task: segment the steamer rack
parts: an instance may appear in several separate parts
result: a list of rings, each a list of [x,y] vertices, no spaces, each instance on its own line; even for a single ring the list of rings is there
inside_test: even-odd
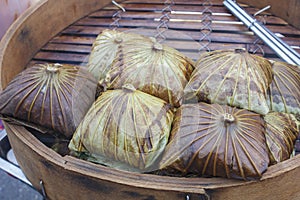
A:
[[[285,61],[281,57],[260,38],[256,35],[227,9],[224,5],[222,0],[148,0],[143,1],[135,0],[127,0],[119,3],[113,1],[104,7],[92,12],[76,21],[51,38],[42,48],[34,54],[27,65],[46,62],[51,63],[62,63],[86,66],[92,45],[99,33],[106,29],[115,29],[121,31],[141,32],[146,35],[154,37],[159,41],[175,48],[192,59],[196,60],[202,52],[224,49],[246,49],[252,53],[259,54],[271,60],[278,60]],[[295,52],[300,53],[300,30],[292,26],[282,19],[272,14],[265,9],[257,8],[245,4],[239,3],[240,6],[250,15],[262,24],[283,41]],[[0,165],[2,169],[11,174],[25,183],[31,185],[14,159],[9,141],[5,130],[0,130]],[[45,183],[46,193],[44,187],[42,180],[33,184],[36,189],[43,194],[46,199],[47,196],[47,183]],[[179,199],[190,199],[194,196],[192,190],[187,190],[187,194],[181,195]],[[295,154],[297,155],[300,151],[300,140],[298,139],[295,145]],[[25,28],[21,32],[20,36],[26,38],[30,31]],[[227,186],[236,184],[234,181],[227,184]],[[15,128],[8,126],[11,131],[16,131]],[[209,199],[206,194],[200,198]],[[71,8],[76,14],[76,6]],[[69,157],[66,162],[72,163]],[[50,29],[56,28],[54,24]],[[44,164],[51,168],[52,165]],[[9,139],[15,139],[14,135]],[[134,197],[134,193],[130,194]]]
[[[129,0],[117,5],[111,4],[79,20],[65,29],[51,40],[33,57],[32,62],[55,62],[85,65],[87,61],[93,43],[100,32],[106,29],[116,29],[122,31],[130,31],[139,30],[147,31],[149,36],[158,37],[169,34],[167,38],[164,38],[164,43],[175,48],[196,61],[201,51],[206,50],[212,51],[219,49],[238,49],[243,48],[255,53],[262,54],[267,58],[274,60],[281,60],[274,51],[265,44],[256,36],[225,7],[221,0],[207,0],[203,2],[194,0],[189,1],[181,0],[161,2],[160,0],[148,0],[141,2],[137,0]],[[293,27],[283,20],[266,11],[255,14],[261,10],[242,4],[241,5],[245,11],[252,15],[256,14],[256,19],[262,21],[269,30],[279,37],[296,51],[300,53],[300,30]],[[120,9],[120,5],[124,10]],[[194,45],[196,41],[198,44]]]

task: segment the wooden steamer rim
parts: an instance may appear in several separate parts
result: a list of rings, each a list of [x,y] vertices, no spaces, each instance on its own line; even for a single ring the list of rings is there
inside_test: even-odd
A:
[[[10,124],[4,123],[11,144],[21,168],[34,187],[42,193],[42,187],[49,199],[115,199],[119,198],[128,199],[185,199],[190,196],[192,200],[200,197],[200,196],[213,199],[231,200],[240,199],[242,195],[244,199],[274,199],[274,195],[277,199],[296,199],[300,197],[298,182],[300,182],[300,155],[270,167],[259,181],[242,181],[219,178],[193,178],[157,177],[157,175],[138,174],[129,172],[120,171],[91,163],[69,156],[62,156],[51,150],[43,144],[28,131],[22,127]],[[107,0],[91,0],[87,1],[73,0],[42,0],[25,12],[10,28],[0,43],[0,90],[4,89],[8,83],[17,73],[21,72],[39,50],[52,38],[70,24],[92,12],[103,7],[111,1]]]

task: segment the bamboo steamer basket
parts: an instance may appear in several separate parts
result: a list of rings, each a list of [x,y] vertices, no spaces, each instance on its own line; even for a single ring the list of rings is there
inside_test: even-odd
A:
[[[244,181],[220,178],[188,178],[170,177],[147,174],[142,174],[120,171],[95,164],[69,156],[62,156],[46,146],[22,126],[4,123],[11,145],[21,168],[34,187],[49,199],[122,199],[127,200],[135,199],[162,200],[207,199],[237,200],[242,198],[246,200],[255,199],[300,199],[300,155],[270,167],[263,175],[261,179],[256,181]],[[75,33],[76,29],[82,29],[80,20],[89,21],[83,18],[109,4],[110,0],[91,0],[87,1],[71,0],[42,0],[24,13],[10,28],[2,40],[0,46],[0,68],[1,72],[0,83],[0,90],[3,90],[16,74],[24,70],[29,63],[33,63],[42,58],[48,61],[62,61],[71,55],[61,55],[63,59],[55,54],[62,49],[55,45],[59,39],[67,39],[66,33],[71,30]],[[300,3],[296,0],[287,0],[284,5],[278,1],[261,0],[257,1],[244,0],[239,2],[261,7],[267,4],[272,5],[272,11],[280,17],[277,21],[283,19],[294,26],[284,24],[286,34],[292,36],[286,40],[292,44],[299,44],[300,31],[296,27],[300,28],[299,19]],[[186,8],[188,4],[198,3],[195,1],[187,1],[181,0],[179,6]],[[133,11],[135,5],[139,10],[142,5],[134,1],[128,1]],[[159,1],[147,1],[142,3],[152,6]],[[223,1],[212,1],[221,7]],[[76,41],[76,35],[71,37]],[[87,54],[91,50],[87,48]],[[75,56],[74,61],[79,58]],[[76,22],[75,26],[71,27]]]

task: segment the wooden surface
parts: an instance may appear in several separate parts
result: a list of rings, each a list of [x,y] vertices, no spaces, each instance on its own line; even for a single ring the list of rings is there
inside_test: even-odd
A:
[[[51,150],[43,144],[29,132],[22,127],[5,123],[6,129],[17,159],[22,169],[35,188],[41,192],[42,190],[40,183],[42,180],[46,194],[49,199],[115,199],[134,200],[138,199],[175,200],[185,200],[188,194],[190,199],[199,198],[207,199],[208,195],[212,200],[237,200],[241,199],[248,200],[258,199],[271,200],[275,199],[288,200],[296,200],[300,198],[300,193],[298,183],[300,180],[300,155],[269,168],[260,181],[250,181],[246,182],[242,181],[219,178],[190,178],[158,177],[154,175],[139,174],[115,170],[68,156],[63,157]]]
[[[8,30],[7,34],[2,39],[0,45],[0,67],[1,71],[0,84],[0,92],[4,86],[5,87],[9,80],[10,80],[18,73],[24,69],[24,68],[32,58],[41,48],[44,45],[53,37],[70,24],[89,13],[102,7],[107,4],[110,0],[92,0],[86,1],[64,0],[42,0],[35,5],[29,8]]]
[[[41,191],[40,181],[42,181],[47,195],[50,199],[146,199],[187,199],[210,198],[214,200],[261,199],[300,199],[299,181],[300,177],[300,155],[269,168],[260,181],[252,181],[248,182],[217,178],[189,178],[161,177],[153,175],[138,174],[111,169],[68,156],[62,156],[49,149],[30,133],[25,128],[5,123],[9,139],[22,169],[35,188]],[[9,30],[0,45],[0,90],[4,88],[15,75],[30,64],[38,62],[58,62],[85,65],[91,50],[91,46],[96,37],[102,30],[107,29],[112,22],[111,16],[116,10],[115,6],[109,5],[103,9],[99,9],[111,1],[49,0],[43,0],[35,6],[29,9]],[[190,14],[171,14],[170,31],[169,37],[166,42],[192,58],[196,60],[200,53],[196,44],[200,37],[200,22],[201,16],[197,13],[205,8],[197,0],[176,0],[176,4],[173,8],[174,11],[191,11],[196,13]],[[245,48],[256,39],[242,24],[236,24],[237,19],[230,15],[219,0],[213,0],[212,11],[223,15],[213,15],[212,33],[210,36],[212,40],[210,46],[211,50],[226,48]],[[137,0],[129,0],[122,3],[127,11],[122,14],[119,30],[125,31],[146,28],[148,33],[154,34],[158,23],[158,19],[164,6],[159,0],[148,0],[141,2]],[[288,44],[299,47],[300,31],[281,19],[266,12],[266,26],[273,31],[282,34]],[[267,58],[279,59],[268,47],[264,46]],[[255,13],[258,9],[247,6],[243,7],[250,13]],[[231,24],[221,22],[231,22]]]
[[[298,0],[283,0],[285,1],[279,0],[261,0],[257,1],[249,0],[238,0],[238,2],[246,3],[246,4],[254,6],[258,8],[263,8],[269,5],[271,5],[270,12],[271,12],[275,15],[285,20],[290,24],[299,29],[300,29],[300,1]]]
[[[34,57],[32,63],[37,62],[54,62],[69,63],[83,65],[87,63],[92,44],[99,33],[105,29],[108,29],[113,21],[111,16],[119,9],[115,6],[109,5],[104,8],[96,11],[67,27],[46,44]],[[202,46],[198,44],[201,37],[200,29],[204,25],[200,22],[203,16],[198,13],[206,9],[200,1],[191,0],[193,1],[177,0],[175,5],[171,9],[182,14],[170,14],[168,37],[165,43],[177,49],[186,55],[196,60],[202,52],[198,50]],[[221,0],[213,0],[213,6],[209,9],[214,13],[211,17],[212,21],[211,27],[213,32],[208,36],[212,42],[209,46],[210,50],[223,49],[247,48],[254,49],[253,42],[258,39],[237,19],[224,7]],[[162,16],[161,11],[165,6],[160,0],[148,1],[128,0],[121,4],[127,11],[121,14],[122,18],[119,22],[120,26],[117,30],[142,32],[154,37],[156,33],[156,28],[159,24],[158,19]],[[282,36],[282,40],[294,47],[296,51],[300,52],[300,30],[291,26],[285,21],[269,13],[264,13],[267,27],[272,31]],[[265,57],[275,60],[279,60],[278,56],[266,45],[261,42]],[[259,9],[243,5],[244,9],[252,15]],[[194,13],[191,14],[181,13],[187,11]],[[261,19],[261,17],[256,18]]]
[[[27,9],[32,5],[38,2],[40,0],[21,0],[23,1],[15,0],[5,0],[7,1],[1,0],[0,3],[0,40],[5,33],[6,31],[13,22]]]

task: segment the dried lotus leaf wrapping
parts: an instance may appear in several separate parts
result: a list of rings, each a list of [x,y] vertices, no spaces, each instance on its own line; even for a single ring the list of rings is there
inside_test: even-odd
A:
[[[269,61],[262,57],[250,54],[241,50],[220,50],[211,52],[205,53],[203,55],[198,61],[189,82],[184,90],[185,94],[185,102],[197,102],[204,101],[210,103],[215,103],[247,109],[261,114],[265,114],[269,112],[269,107],[267,103],[267,90],[272,80],[271,65]]]
[[[70,138],[88,110],[89,108],[95,100],[95,94],[97,83],[93,76],[88,71],[77,66],[70,65],[50,64],[37,64],[28,68],[19,74],[14,78],[0,95],[0,113],[12,117],[42,126],[58,132]]]
[[[270,86],[268,94],[269,94],[268,102],[270,106],[270,110],[277,112],[291,113],[296,115],[300,115],[300,68],[297,66],[282,62],[274,62],[272,66],[273,80]]]
[[[296,124],[298,135],[299,140],[300,138],[299,139],[300,136],[300,115],[291,115],[293,120]]]
[[[243,179],[250,179],[259,178],[267,168],[269,163],[268,151],[265,139],[265,125],[264,121],[259,114],[254,113],[244,109],[240,109],[224,105],[214,104],[199,103],[197,104],[184,104],[178,109],[175,115],[170,139],[160,164],[160,169],[172,170],[176,170],[183,174],[191,174],[203,176],[213,176]]]
[[[103,93],[95,102],[76,131],[69,145],[70,150],[80,152],[84,152],[94,157],[93,161],[112,167],[124,170],[135,171],[149,171],[157,165],[157,161],[164,149],[167,143],[173,118],[173,114],[167,103],[155,97],[140,91],[136,90],[131,86],[129,88],[124,86],[123,89],[109,90]]]
[[[264,120],[266,121],[266,140],[267,144],[270,154],[270,163],[273,164],[289,159],[293,151],[295,142],[298,134],[297,125],[294,120],[292,115],[290,115],[283,113],[275,112],[271,112],[264,116]]]
[[[173,48],[161,44],[157,42],[152,37],[152,40],[147,40],[141,45],[137,45],[133,42],[126,45],[122,46],[121,51],[118,52],[117,58],[111,67],[109,74],[111,78],[111,83],[109,88],[120,88],[125,84],[131,84],[136,88],[142,91],[162,99],[166,101],[172,105],[177,107],[181,105],[183,93],[183,90],[188,81],[193,69],[193,61],[190,60],[185,56]]]
[[[93,44],[91,52],[88,63],[88,70],[94,75],[97,80],[105,80],[107,72],[109,71],[110,66],[115,58],[119,49],[121,45],[126,45],[126,41],[138,42],[142,43],[146,38],[139,34],[122,32],[114,30],[105,30],[100,34],[99,34]]]

